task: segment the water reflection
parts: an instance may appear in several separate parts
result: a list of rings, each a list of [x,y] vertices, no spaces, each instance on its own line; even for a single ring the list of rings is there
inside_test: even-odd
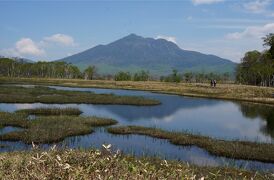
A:
[[[251,103],[241,103],[240,105],[240,109],[243,115],[246,117],[250,118],[251,120],[254,119],[259,118],[265,121],[265,126],[262,126],[262,130],[265,134],[270,135],[273,139],[274,137],[274,110],[273,106],[257,104],[255,105]]]
[[[24,109],[40,107],[76,107],[83,111],[83,116],[92,115],[108,117],[118,120],[120,125],[136,125],[157,127],[172,131],[189,131],[218,138],[227,139],[236,139],[266,142],[273,142],[274,136],[274,110],[273,106],[234,102],[210,99],[196,98],[162,94],[140,91],[117,90],[107,89],[81,88],[54,87],[52,88],[68,90],[91,91],[97,93],[113,93],[119,95],[132,95],[148,97],[160,100],[163,104],[156,106],[150,106],[108,105],[74,104],[44,104],[40,103],[26,104],[14,104],[0,103],[0,110],[12,112],[18,109]],[[135,135],[127,136],[114,136],[105,132],[101,128],[94,133],[89,135],[66,138],[63,142],[57,144],[61,147],[82,148],[96,147],[100,148],[103,143],[109,143],[127,153],[132,153],[139,156],[143,155],[158,156],[169,159],[177,159],[200,165],[222,166],[231,165],[241,167],[246,167],[249,169],[274,169],[273,164],[263,163],[248,161],[234,160],[212,156],[202,149],[194,146],[190,147],[181,147],[170,144],[168,141],[155,139],[148,137]],[[1,142],[1,144],[8,145],[9,148],[0,149],[0,151],[8,151],[15,150],[28,149],[31,147],[21,142]],[[15,129],[6,128],[5,133]],[[50,145],[43,145],[45,149]]]

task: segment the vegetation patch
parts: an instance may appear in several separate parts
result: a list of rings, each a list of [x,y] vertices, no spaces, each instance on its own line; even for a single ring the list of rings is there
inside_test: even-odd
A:
[[[1,127],[10,126],[16,127],[27,128],[29,126],[29,122],[26,120],[27,116],[27,115],[22,113],[18,114],[6,112],[0,112],[0,129]]]
[[[22,141],[29,144],[33,142],[36,143],[52,143],[61,141],[65,138],[70,136],[83,135],[92,133],[93,131],[92,127],[112,125],[117,123],[115,120],[95,117],[85,117],[63,116],[49,116],[47,117],[39,117],[33,121],[29,121],[28,128],[23,131],[17,131],[4,134],[0,136],[0,140],[5,141]]]
[[[29,115],[54,115],[52,116],[59,115],[69,115],[67,116],[73,115],[77,116],[81,114],[83,112],[76,108],[61,108],[54,107],[50,108],[43,108],[27,109],[17,110],[16,113],[23,113]]]
[[[141,158],[137,158],[130,156],[126,156],[120,153],[113,153],[108,150],[102,149],[101,151],[97,150],[57,150],[53,148],[48,151],[42,151],[36,150],[25,152],[1,153],[0,156],[0,178],[3,179],[194,179],[273,179],[273,174],[248,171],[230,168],[210,167],[199,167],[175,161],[169,161],[145,157]]]
[[[161,103],[158,100],[148,99],[140,96],[119,96],[112,94],[96,94],[91,92],[73,91],[58,90],[46,87],[38,86],[33,87],[35,88],[30,88],[14,86],[1,86],[0,91],[0,102],[5,103],[38,103],[36,102],[52,104],[56,103],[61,104],[75,103],[98,104],[109,104],[132,105],[157,105]]]
[[[92,133],[93,131],[92,127],[113,125],[117,123],[117,121],[111,119],[95,117],[95,116],[90,117],[74,116],[39,116],[30,122],[27,118],[27,113],[14,113],[0,112],[0,123],[1,127],[10,126],[21,127],[25,128],[24,130],[11,132],[0,135],[0,141],[22,141],[29,144],[33,142],[36,143],[51,143],[61,141],[65,138],[71,136],[82,135]]]
[[[210,153],[214,155],[237,159],[254,160],[265,162],[269,162],[274,163],[274,144],[261,143],[241,141],[230,141],[214,139],[209,137],[190,134],[186,133],[170,132],[159,129],[146,127],[136,126],[121,126],[119,127],[114,127],[108,128],[108,132],[115,134],[123,134],[121,135],[129,134],[133,134],[146,135],[151,137],[163,139],[167,139],[173,144],[177,145],[188,146],[195,145],[206,150]]]

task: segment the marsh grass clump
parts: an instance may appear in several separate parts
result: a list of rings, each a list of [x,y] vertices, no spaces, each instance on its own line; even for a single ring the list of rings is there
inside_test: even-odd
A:
[[[92,133],[93,131],[92,127],[113,125],[117,123],[117,121],[111,119],[95,117],[87,117],[65,116],[49,116],[43,117],[42,116],[35,119],[36,120],[29,121],[26,130],[12,132],[0,135],[0,140],[5,141],[22,141],[29,144],[34,143],[50,143],[62,141],[65,138],[70,136],[83,135]]]
[[[157,100],[149,99],[139,96],[120,96],[112,94],[96,94],[91,92],[77,91],[71,91],[59,90],[47,87],[37,86],[33,88],[29,88],[16,86],[1,86],[0,91],[0,102],[5,103],[38,103],[36,102],[52,104],[56,103],[61,104],[77,103],[77,104],[81,103],[92,104],[109,104],[132,105],[143,106],[148,105],[148,106],[152,105],[157,105],[161,103]]]
[[[121,135],[130,134],[134,134],[145,135],[156,138],[165,139],[169,140],[172,144],[184,146],[189,146],[193,145],[197,146],[206,150],[213,155],[222,156],[230,158],[250,160],[254,160],[273,163],[274,161],[274,144],[261,143],[242,141],[235,141],[221,140],[199,135],[195,135],[188,133],[170,132],[159,129],[146,127],[136,126],[122,126],[118,127],[114,127],[108,128],[108,132],[115,134],[123,134]]]
[[[77,116],[81,114],[82,112],[77,108],[73,108],[67,107],[69,108],[63,108],[53,107],[51,108],[43,108],[27,109],[17,110],[16,113],[21,113],[29,115],[45,115],[49,116],[50,115],[54,116],[59,115],[73,115]]]
[[[155,158],[144,157],[138,158],[131,156],[127,156],[117,152],[103,153],[103,151],[95,150],[60,150],[53,148],[47,151],[35,150],[27,152],[0,153],[0,177],[4,179],[190,179],[261,179],[269,179],[273,178],[272,174],[255,172],[230,168],[199,167],[186,164],[176,161],[168,161]]]
[[[0,112],[0,129],[2,126],[2,128],[6,126],[12,126],[16,127],[27,128],[29,126],[29,122],[27,120],[27,115],[23,113],[18,114],[7,112]]]

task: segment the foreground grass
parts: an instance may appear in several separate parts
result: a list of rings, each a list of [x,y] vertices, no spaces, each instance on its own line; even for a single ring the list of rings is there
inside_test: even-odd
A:
[[[261,173],[235,169],[231,168],[217,168],[192,166],[174,161],[167,161],[153,158],[135,158],[130,156],[126,156],[119,153],[111,153],[109,149],[97,150],[57,150],[54,149],[42,152],[37,150],[26,152],[0,153],[0,179],[101,179],[181,179],[187,179],[191,180],[198,179],[273,179],[274,175],[269,173]]]
[[[36,86],[32,88],[21,87],[15,86],[1,86],[0,91],[0,102],[3,103],[46,103],[51,104],[55,103],[62,104],[74,103],[97,104],[110,104],[133,105],[157,105],[161,103],[156,100],[151,99],[147,99],[143,97],[135,96],[119,96],[112,94],[97,94],[90,92],[72,91],[58,90],[46,87]]]
[[[37,117],[33,120],[28,120],[26,114],[22,113],[14,113],[0,112],[0,126],[2,127],[9,126],[22,127],[26,130],[10,132],[0,135],[0,141],[22,141],[29,144],[33,142],[36,143],[50,143],[62,141],[65,138],[70,136],[83,135],[92,133],[93,131],[92,127],[113,125],[117,123],[117,121],[111,119],[95,117],[95,116],[91,117],[63,116],[45,116]]]
[[[21,113],[29,115],[66,115],[70,116],[74,115],[77,116],[81,114],[83,112],[76,108],[60,108],[54,107],[52,108],[43,108],[27,109],[17,110],[16,113]]]
[[[42,78],[44,79],[32,78],[0,78],[0,82],[5,83],[16,83],[51,85],[63,86],[74,87],[87,87],[110,88],[126,89],[139,90],[143,90],[159,92],[164,93],[174,94],[186,96],[201,97],[214,98],[232,100],[236,100],[253,102],[270,104],[274,104],[274,100],[273,96],[274,92],[274,88],[268,87],[263,87],[243,85],[229,84],[217,84],[217,88],[211,88],[209,84],[189,83],[172,83],[151,81],[147,82],[143,82],[123,81],[119,82],[115,81],[99,80],[95,80],[89,81],[85,80],[59,79],[50,79]]]
[[[164,139],[168,139],[172,144],[186,146],[195,145],[206,150],[210,153],[214,155],[237,159],[254,160],[265,162],[269,162],[274,163],[274,144],[261,143],[238,141],[233,141],[219,140],[204,136],[190,134],[186,133],[170,132],[159,129],[137,126],[121,126],[119,127],[114,127],[108,128],[108,132],[115,134],[123,134],[121,135],[130,134],[134,134],[145,135],[156,138]]]

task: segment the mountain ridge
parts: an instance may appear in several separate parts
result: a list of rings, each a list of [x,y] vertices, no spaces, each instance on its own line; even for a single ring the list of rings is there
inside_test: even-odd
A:
[[[76,54],[61,59],[58,61],[65,61],[76,65],[83,69],[84,68],[89,65],[95,65],[100,73],[105,74],[113,74],[121,70],[133,72],[143,69],[144,70],[149,70],[151,74],[160,75],[165,75],[170,73],[172,69],[176,69],[180,71],[209,72],[217,72],[221,73],[233,71],[236,65],[234,62],[214,55],[207,55],[199,52],[186,50],[181,49],[178,45],[170,41],[163,39],[146,38],[133,34],[127,36],[105,45],[99,45]]]

